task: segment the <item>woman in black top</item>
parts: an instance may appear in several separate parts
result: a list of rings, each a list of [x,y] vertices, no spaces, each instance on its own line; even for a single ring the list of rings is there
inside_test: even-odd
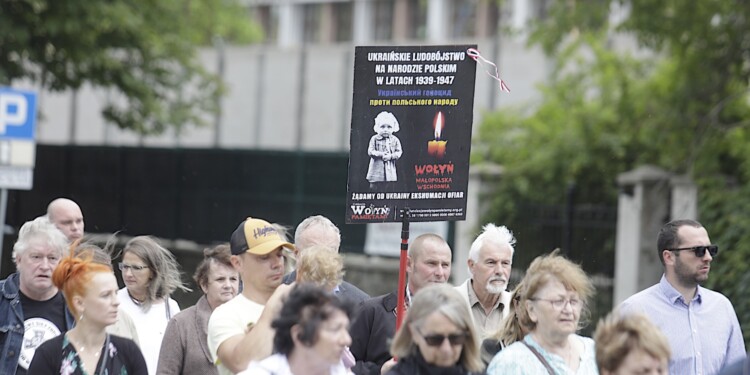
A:
[[[391,354],[399,360],[386,374],[390,375],[466,375],[482,373],[483,366],[479,356],[479,348],[478,339],[468,307],[462,296],[452,287],[442,284],[437,284],[423,288],[412,298],[407,315],[401,327],[395,336],[391,348]]]
[[[116,374],[120,375],[131,374],[139,375],[148,373],[141,351],[132,340],[106,334],[106,327],[116,322],[119,303],[117,296],[118,286],[111,268],[105,265],[91,262],[93,251],[85,251],[76,256],[70,255],[60,261],[52,276],[53,283],[62,290],[69,308],[76,320],[76,326],[67,332],[42,344],[36,351],[28,370],[29,374],[56,374],[69,375],[88,374],[93,375]]]

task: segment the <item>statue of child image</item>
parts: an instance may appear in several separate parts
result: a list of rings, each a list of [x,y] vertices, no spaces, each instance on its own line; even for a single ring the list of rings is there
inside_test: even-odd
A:
[[[378,191],[387,191],[390,185],[397,180],[396,161],[402,156],[402,149],[400,140],[392,134],[400,130],[398,120],[391,112],[383,111],[378,114],[374,121],[374,130],[376,134],[371,137],[368,148],[368,154],[370,157],[370,162],[366,178],[370,183],[370,189]]]

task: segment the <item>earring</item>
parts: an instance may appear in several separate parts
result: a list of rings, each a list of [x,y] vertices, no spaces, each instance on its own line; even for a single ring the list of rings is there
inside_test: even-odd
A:
[[[84,311],[81,311],[81,313],[79,319],[79,323],[83,321],[84,319]]]

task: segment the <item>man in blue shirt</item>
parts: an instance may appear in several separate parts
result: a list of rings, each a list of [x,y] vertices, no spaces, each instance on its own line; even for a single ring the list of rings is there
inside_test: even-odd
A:
[[[699,222],[692,220],[676,220],[666,224],[660,231],[657,240],[658,253],[664,267],[664,273],[659,283],[628,298],[620,306],[620,313],[642,312],[656,324],[668,338],[672,352],[670,363],[670,374],[716,375],[725,367],[745,357],[744,341],[737,317],[731,303],[723,294],[699,286],[708,278],[712,260],[718,254],[718,246],[712,245],[706,230]]]

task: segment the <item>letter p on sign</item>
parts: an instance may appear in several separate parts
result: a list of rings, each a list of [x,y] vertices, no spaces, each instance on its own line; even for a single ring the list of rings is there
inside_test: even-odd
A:
[[[28,103],[26,97],[20,94],[8,93],[7,92],[0,95],[0,134],[6,134],[6,126],[23,126],[27,120],[27,115]]]
[[[4,87],[0,87],[0,139],[19,139],[33,141],[35,140],[36,106],[37,97],[35,92],[16,90],[12,88]]]

